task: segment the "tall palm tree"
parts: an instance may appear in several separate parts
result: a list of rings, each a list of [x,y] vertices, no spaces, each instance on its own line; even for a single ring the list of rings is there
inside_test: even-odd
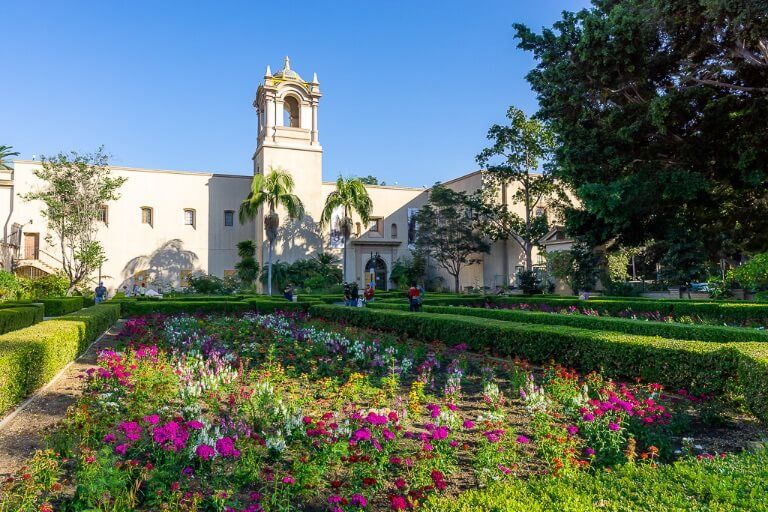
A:
[[[321,216],[321,225],[328,225],[332,220],[334,209],[343,208],[343,216],[339,225],[343,238],[343,280],[346,280],[347,254],[347,242],[351,233],[352,223],[352,216],[355,212],[360,218],[363,224],[367,224],[373,208],[373,204],[363,183],[359,178],[346,179],[339,175],[336,184],[336,189],[328,195]]]
[[[292,193],[295,185],[292,176],[285,170],[279,167],[275,168],[270,167],[268,174],[256,174],[253,179],[249,195],[241,204],[239,211],[239,219],[242,224],[257,217],[260,208],[266,207],[269,213],[264,217],[264,225],[269,245],[267,286],[269,295],[272,295],[272,267],[273,247],[278,235],[279,221],[279,216],[276,211],[279,206],[284,207],[290,219],[302,218],[304,211],[304,207],[299,197]]]
[[[19,152],[11,151],[12,146],[0,145],[0,170],[8,170],[12,168],[6,163],[6,158],[14,156],[19,156]]]

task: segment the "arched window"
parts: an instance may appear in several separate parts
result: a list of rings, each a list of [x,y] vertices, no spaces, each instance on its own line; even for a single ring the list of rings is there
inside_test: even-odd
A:
[[[398,235],[397,232],[397,225],[396,223],[392,223],[391,226],[391,237],[392,239],[396,239]]]
[[[153,209],[150,207],[141,207],[141,222],[144,224],[148,224],[150,227],[153,226]]]
[[[283,125],[287,127],[293,127],[297,128],[300,127],[300,108],[298,100],[292,96],[285,96],[283,104]]]
[[[196,225],[196,213],[194,209],[184,209],[184,225],[195,227]]]

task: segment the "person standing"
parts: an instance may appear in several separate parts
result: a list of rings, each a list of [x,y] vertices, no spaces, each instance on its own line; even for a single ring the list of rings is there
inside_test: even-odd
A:
[[[102,302],[106,299],[107,290],[105,286],[104,288],[103,282],[100,281],[94,291],[95,293],[95,304],[98,304]]]
[[[410,288],[408,293],[409,303],[409,311],[413,312],[417,312],[420,310],[421,298],[421,293],[415,282],[413,282]]]
[[[375,288],[370,285],[367,285],[365,290],[364,293],[364,297],[366,302],[374,302]]]

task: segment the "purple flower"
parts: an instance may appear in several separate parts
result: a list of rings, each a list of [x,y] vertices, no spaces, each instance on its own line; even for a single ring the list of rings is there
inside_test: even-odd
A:
[[[199,421],[195,420],[191,420],[186,423],[187,427],[193,430],[200,430],[205,426]]]
[[[620,429],[620,425],[614,422],[610,422],[608,426],[611,431],[617,431]]]
[[[474,422],[470,420],[465,420],[463,423],[463,427],[466,429],[472,429],[474,426]]]
[[[147,424],[154,425],[158,423],[159,421],[159,417],[157,414],[154,414],[150,415],[144,416],[143,421],[147,423]]]
[[[371,439],[371,434],[368,428],[364,427],[353,432],[352,436],[352,440],[357,441],[366,441]]]
[[[432,439],[435,440],[441,440],[447,438],[448,432],[448,431],[447,427],[443,426],[439,427],[437,427],[432,433]]]
[[[140,437],[142,430],[141,426],[137,423],[132,421],[130,422],[124,422],[120,423],[118,429],[124,432],[126,439],[133,442],[137,441]]]
[[[590,457],[595,455],[595,453],[596,453],[594,449],[590,447],[588,447],[583,450],[583,451],[585,455]]]
[[[112,443],[114,440],[115,442],[116,436],[112,433],[108,433],[104,436],[103,441],[103,442],[108,443]]]
[[[594,414],[591,413],[587,413],[583,415],[583,419],[585,422],[589,422],[594,421],[595,417]]]
[[[379,426],[387,424],[387,417],[384,415],[378,415],[372,411],[366,416],[366,421],[372,425]]]
[[[295,483],[295,478],[290,475],[286,475],[282,480],[283,483],[291,485]]]
[[[114,453],[120,455],[125,455],[128,447],[128,445],[124,443],[125,444],[121,444],[114,447]]]
[[[579,430],[577,426],[573,425],[569,426],[566,429],[569,436],[573,436],[579,432]]]
[[[519,435],[517,438],[517,442],[520,444],[528,444],[530,443],[530,439],[523,435]]]

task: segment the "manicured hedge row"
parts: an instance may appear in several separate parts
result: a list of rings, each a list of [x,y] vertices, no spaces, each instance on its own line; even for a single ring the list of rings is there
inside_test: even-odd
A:
[[[0,309],[0,335],[30,326],[43,321],[43,308],[32,306],[20,306],[13,308],[6,308]]]
[[[636,300],[632,299],[618,300],[595,298],[586,301],[575,298],[540,296],[519,297],[515,296],[502,296],[432,297],[428,295],[423,300],[424,305],[482,306],[487,300],[496,305],[507,306],[524,304],[533,305],[544,304],[556,309],[571,306],[594,309],[607,312],[614,315],[626,311],[658,313],[677,317],[686,316],[697,316],[710,321],[732,323],[738,323],[746,321],[764,321],[768,316],[768,304],[724,302],[693,302],[669,300],[658,301],[654,300]],[[386,303],[401,302],[397,299],[382,299]]]
[[[573,472],[560,477],[540,476],[525,480],[513,479],[482,489],[471,489],[456,496],[442,497],[435,495],[422,504],[421,510],[428,512],[537,512],[557,510],[572,512],[590,512],[595,510],[618,511],[724,511],[768,510],[768,494],[765,489],[768,478],[768,451],[762,449],[754,453],[745,453],[711,461],[690,459],[655,468],[647,464],[626,464],[610,472]]]
[[[219,300],[181,301],[162,299],[137,301],[128,299],[114,301],[120,303],[122,316],[127,317],[144,315],[156,313],[168,314],[189,313],[240,313],[250,311],[256,311],[262,313],[271,313],[275,311],[305,311],[314,303],[305,301],[291,302],[281,298],[257,297],[259,298],[246,298],[239,301],[231,300],[227,301]]]
[[[4,413],[17,404],[25,397],[54,377],[65,365],[73,360],[84,351],[86,347],[119,318],[119,306],[115,304],[101,304],[55,319],[44,321],[33,326],[8,333],[0,336],[0,414]]]
[[[606,317],[600,317],[515,310],[452,306],[437,306],[423,305],[422,310],[429,313],[452,314],[526,323],[550,325],[561,325],[587,329],[609,331],[648,336],[659,336],[663,338],[726,343],[733,342],[768,342],[768,332],[754,329],[704,325],[696,325]],[[374,303],[367,306],[376,309],[385,309],[408,310],[407,304]]]
[[[81,296],[73,296],[71,297],[53,297],[40,299],[19,301],[13,301],[5,302],[6,305],[20,305],[27,306],[34,303],[40,303],[44,305],[45,311],[44,313],[46,317],[52,317],[65,315],[79,310],[84,307],[84,298]]]
[[[500,355],[519,356],[538,364],[552,360],[587,371],[598,370],[609,376],[630,379],[638,377],[647,382],[658,382],[671,387],[682,387],[696,391],[721,392],[728,380],[738,378],[753,412],[762,420],[768,422],[768,349],[763,343],[736,343],[726,344],[668,339],[602,331],[594,331],[566,326],[539,325],[457,315],[380,310],[322,305],[310,307],[310,314],[362,327],[389,331],[424,340],[438,340],[448,344],[466,344],[471,350],[488,351]]]

